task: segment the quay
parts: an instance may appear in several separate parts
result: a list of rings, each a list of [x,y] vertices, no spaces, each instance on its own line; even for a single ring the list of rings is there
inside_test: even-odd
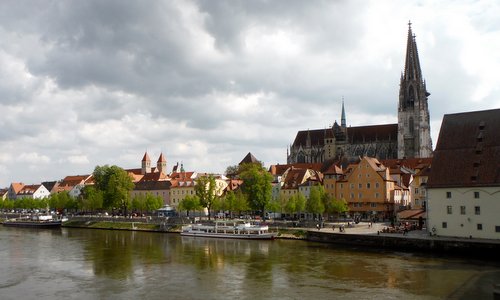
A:
[[[382,233],[383,227],[388,227],[388,223],[375,223],[371,224],[362,222],[351,227],[344,226],[344,231],[339,233],[338,224],[335,229],[330,226],[318,229],[308,228],[305,239],[309,241],[327,243],[355,246],[370,248],[380,248],[400,251],[420,252],[424,253],[457,255],[485,259],[500,260],[500,240],[492,240],[475,238],[443,237],[431,235],[425,230],[416,230],[410,231],[404,234],[400,233]]]

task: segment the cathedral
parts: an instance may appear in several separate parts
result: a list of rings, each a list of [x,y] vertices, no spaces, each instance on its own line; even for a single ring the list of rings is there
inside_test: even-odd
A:
[[[405,67],[401,76],[398,106],[398,124],[375,125],[367,126],[347,127],[345,110],[343,100],[342,102],[341,125],[336,122],[330,128],[298,131],[293,143],[287,151],[287,163],[321,163],[331,159],[342,157],[351,157],[364,156],[375,157],[379,159],[410,158],[418,157],[423,158],[432,157],[432,143],[430,133],[430,122],[428,106],[428,93],[426,89],[426,83],[422,76],[416,43],[411,27],[409,22]]]

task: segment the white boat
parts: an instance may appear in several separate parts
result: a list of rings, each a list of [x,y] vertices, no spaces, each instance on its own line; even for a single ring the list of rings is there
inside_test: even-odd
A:
[[[239,221],[216,221],[213,225],[195,224],[184,226],[182,228],[181,235],[185,236],[226,238],[249,239],[272,239],[277,236],[277,232],[270,232],[267,225],[250,224],[249,222]]]

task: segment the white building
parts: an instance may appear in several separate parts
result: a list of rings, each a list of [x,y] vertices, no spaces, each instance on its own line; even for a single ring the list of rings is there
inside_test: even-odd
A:
[[[492,110],[445,115],[443,121],[427,185],[428,227],[433,233],[439,236],[466,237],[492,239],[500,239],[500,113],[500,109]]]
[[[50,193],[43,185],[39,184],[40,185],[24,185],[22,189],[17,193],[16,198],[17,199],[27,198],[36,199],[41,199],[49,197]]]

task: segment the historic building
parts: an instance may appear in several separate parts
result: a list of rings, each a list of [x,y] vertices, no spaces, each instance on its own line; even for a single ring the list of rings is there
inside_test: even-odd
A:
[[[488,110],[444,115],[434,156],[427,183],[427,200],[428,226],[432,233],[439,236],[466,237],[493,239],[500,240],[500,130],[500,109]]]
[[[341,125],[335,121],[332,127],[321,129],[299,131],[292,145],[287,150],[287,163],[321,163],[331,159],[343,156],[351,157],[356,156],[368,156],[380,159],[388,159],[418,157],[430,157],[432,153],[432,144],[430,136],[429,114],[427,102],[428,93],[423,79],[419,61],[415,38],[412,32],[411,23],[409,23],[405,68],[401,77],[397,124],[389,124],[351,127],[347,126],[344,102],[342,102]]]

